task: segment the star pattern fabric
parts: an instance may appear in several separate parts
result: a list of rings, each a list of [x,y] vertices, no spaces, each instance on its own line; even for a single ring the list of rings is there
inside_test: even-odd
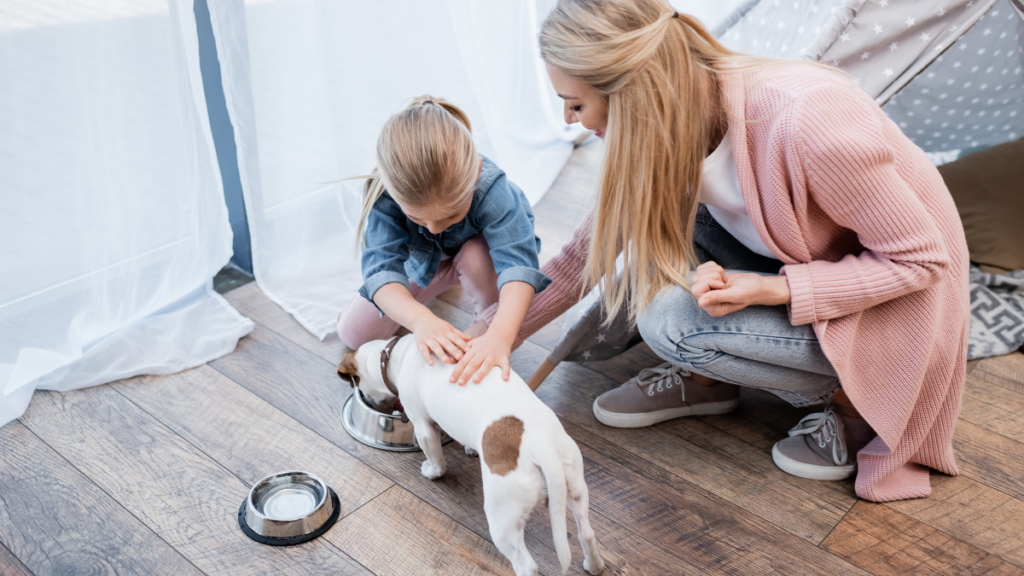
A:
[[[994,145],[1024,136],[1024,51],[1022,47],[1021,34],[1024,22],[1011,7],[1008,0],[1002,0],[926,69],[912,80],[882,108],[886,114],[897,123],[906,135],[927,152],[933,152]]]
[[[884,110],[916,144],[929,153],[997,144],[1024,135],[1024,79],[1021,33],[1024,23],[1008,0],[937,0],[931,3],[908,0],[763,0],[743,8],[719,34],[723,44],[736,51],[771,57],[816,59],[847,71],[884,106]]]
[[[731,23],[726,30],[718,30],[718,39],[727,47],[738,52],[770,57],[797,59],[804,57],[811,45],[834,13],[831,3],[818,0],[762,0],[753,6],[746,6],[747,10],[738,14],[738,19],[726,20]]]

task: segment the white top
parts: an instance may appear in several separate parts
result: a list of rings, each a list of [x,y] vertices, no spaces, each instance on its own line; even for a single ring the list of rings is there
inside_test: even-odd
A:
[[[706,205],[710,213],[722,227],[751,251],[770,258],[776,258],[760,237],[746,208],[738,179],[738,174],[730,137],[728,131],[719,146],[704,160],[700,201]]]

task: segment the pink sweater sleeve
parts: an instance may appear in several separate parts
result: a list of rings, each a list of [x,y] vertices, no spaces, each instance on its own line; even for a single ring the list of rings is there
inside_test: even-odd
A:
[[[580,300],[584,290],[593,287],[584,285],[583,275],[590,247],[590,232],[594,215],[592,210],[574,233],[570,242],[563,247],[560,253],[544,265],[540,270],[553,280],[546,289],[536,295],[520,329],[513,349],[518,348],[523,341],[562,314]],[[488,308],[484,313],[484,319],[489,325],[497,311],[497,303]]]
[[[867,97],[831,88],[814,91],[802,103],[796,128],[797,154],[804,164],[809,195],[834,222],[855,232],[866,250],[858,255],[848,255],[836,262],[821,261],[785,266],[782,272],[788,279],[792,297],[790,311],[792,324],[798,325],[845,316],[935,284],[946,275],[951,259],[937,223],[915,191],[942,185],[937,173],[934,179],[921,172],[902,177],[897,170],[894,151],[887,143],[880,111]],[[935,194],[949,194],[944,190],[934,190]]]

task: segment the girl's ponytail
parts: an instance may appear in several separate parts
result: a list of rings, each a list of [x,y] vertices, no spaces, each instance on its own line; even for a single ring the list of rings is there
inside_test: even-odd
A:
[[[450,114],[465,126],[467,130],[471,131],[471,124],[468,117],[462,109],[442,98],[438,98],[428,95],[423,95],[414,99],[407,109],[413,108],[417,106],[430,105],[435,105],[439,106]]]
[[[408,206],[430,206],[445,209],[456,205],[475,189],[479,166],[479,158],[472,138],[470,121],[463,110],[441,98],[425,95],[413,99],[406,109],[394,115],[385,123],[377,142],[376,165],[364,187],[364,202],[357,232],[360,245],[365,246],[365,229],[367,220],[375,204],[386,189],[395,200]]]

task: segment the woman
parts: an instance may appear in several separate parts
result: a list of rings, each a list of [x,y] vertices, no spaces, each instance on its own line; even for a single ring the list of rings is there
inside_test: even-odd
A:
[[[852,80],[839,71],[815,63],[777,61],[736,54],[719,45],[693,17],[675,13],[664,0],[561,0],[543,25],[539,43],[553,84],[565,102],[566,122],[578,122],[605,138],[606,152],[597,207],[559,255],[542,268],[554,283],[535,299],[520,332],[520,341],[563,312],[598,282],[604,282],[604,305],[609,315],[627,309],[649,346],[672,365],[672,377],[653,383],[636,379],[597,398],[594,412],[608,425],[647,425],[673,417],[726,412],[738,405],[738,386],[762,387],[800,407],[831,400],[824,412],[807,417],[772,449],[775,462],[790,474],[833,481],[857,473],[856,494],[877,502],[929,495],[928,468],[957,475],[951,441],[965,379],[968,309],[966,242],[955,206],[936,169]],[[616,257],[624,256],[622,280],[616,280]]]

